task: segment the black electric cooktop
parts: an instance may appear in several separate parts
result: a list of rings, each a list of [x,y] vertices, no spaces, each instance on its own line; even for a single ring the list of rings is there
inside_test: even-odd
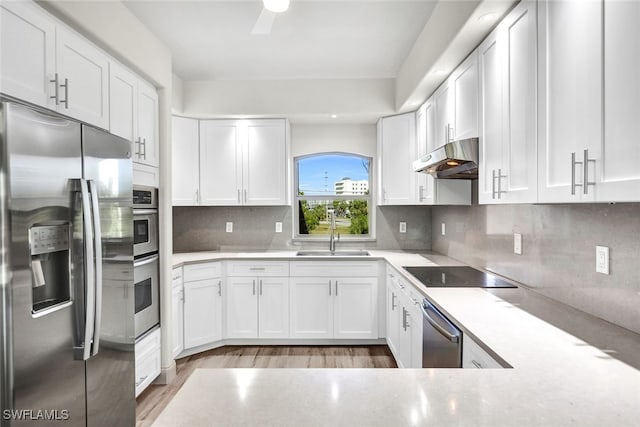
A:
[[[471,287],[494,288],[516,288],[516,286],[492,274],[469,267],[446,267],[435,266],[431,267],[402,267],[407,271],[414,276],[427,287]]]

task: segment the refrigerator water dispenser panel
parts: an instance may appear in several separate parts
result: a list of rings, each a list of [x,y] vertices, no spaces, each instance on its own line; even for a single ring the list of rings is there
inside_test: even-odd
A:
[[[60,225],[33,225],[29,231],[29,243],[31,259],[32,299],[32,314],[38,314],[44,310],[70,301],[71,297],[69,271],[70,267],[69,260],[69,224]]]

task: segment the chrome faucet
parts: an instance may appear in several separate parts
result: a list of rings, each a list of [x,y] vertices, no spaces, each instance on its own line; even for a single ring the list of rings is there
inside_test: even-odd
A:
[[[337,238],[335,234],[336,228],[336,222],[335,211],[330,212],[330,229],[331,231],[329,243],[329,250],[332,255],[335,253],[336,242],[340,240],[340,235],[341,234],[337,233]]]

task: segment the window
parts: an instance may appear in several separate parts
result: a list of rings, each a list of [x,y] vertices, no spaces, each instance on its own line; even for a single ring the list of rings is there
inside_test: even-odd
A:
[[[294,211],[294,220],[297,225],[296,237],[302,238],[325,237],[331,233],[331,216],[335,215],[336,232],[347,238],[367,238],[372,236],[371,193],[371,159],[357,155],[344,153],[325,153],[295,158],[296,188]]]

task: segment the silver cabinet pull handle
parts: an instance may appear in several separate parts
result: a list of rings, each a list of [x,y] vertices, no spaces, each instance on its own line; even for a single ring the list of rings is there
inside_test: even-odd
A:
[[[253,280],[253,295],[256,295],[256,282],[257,281]]]
[[[577,184],[576,181],[575,177],[576,171],[575,171],[577,163],[578,164],[583,164],[583,162],[580,162],[576,161],[576,153],[572,151],[571,156],[571,194],[574,195],[576,194],[576,187],[580,187],[584,186],[581,184]]]
[[[504,192],[501,188],[501,179],[507,177],[506,175],[502,175],[502,173],[501,169],[498,169],[497,182],[498,180],[498,189],[497,191],[498,199],[501,199],[501,194],[508,192],[505,190]]]
[[[180,295],[181,293],[181,301],[184,305],[185,299],[185,294],[184,290],[185,289],[181,290]]]
[[[402,321],[403,330],[406,331],[408,326],[407,323],[407,311],[403,306]]]
[[[199,189],[196,189],[195,194],[195,203],[198,204],[199,204]]]
[[[218,295],[221,296],[222,296],[221,289],[221,282],[222,284],[221,280],[219,280],[218,285]]]
[[[141,377],[139,381],[135,383],[135,385],[136,387],[143,383],[148,377],[148,375]]]
[[[496,172],[494,168],[492,171],[492,199],[495,199],[496,197],[495,185],[496,177]]]
[[[55,73],[54,77],[55,78],[49,81],[50,83],[54,83],[54,95],[49,98],[55,100],[55,105],[59,105],[59,74]]]
[[[244,189],[244,202],[246,205],[247,201],[247,189]]]
[[[451,135],[454,135],[454,128],[449,123],[447,126],[447,142],[450,142],[454,140],[454,137]]]
[[[336,280],[335,283],[335,295],[338,296],[338,280]]]
[[[588,158],[588,149],[585,149],[583,153],[583,192],[585,195],[588,194],[588,186],[592,185],[594,186],[597,184],[594,182],[589,180],[588,166],[589,162],[591,162],[595,163],[597,161],[594,159],[592,160]]]
[[[395,311],[396,306],[397,307],[395,303],[397,297],[396,297],[395,293],[392,292],[392,305],[391,307],[392,311]]]
[[[146,138],[142,138],[142,143],[141,145],[143,149],[142,155],[144,160],[146,160]]]
[[[472,360],[472,363],[476,368],[481,369],[483,368],[481,364],[478,362],[474,360]]]
[[[331,297],[332,293],[331,284],[331,280],[329,280],[329,294]]]
[[[65,109],[68,109],[69,107],[69,103],[68,105],[69,99],[69,87],[68,78],[65,78],[64,80],[64,84],[61,84],[60,87],[64,87],[65,89],[65,99],[60,101],[60,103],[65,104]]]
[[[421,185],[419,187],[419,201],[423,201],[424,199],[424,187],[425,186]]]
[[[264,271],[265,269],[265,267],[250,267],[250,270],[253,271]]]
[[[239,205],[241,202],[240,193],[240,189],[237,189],[237,199]]]

